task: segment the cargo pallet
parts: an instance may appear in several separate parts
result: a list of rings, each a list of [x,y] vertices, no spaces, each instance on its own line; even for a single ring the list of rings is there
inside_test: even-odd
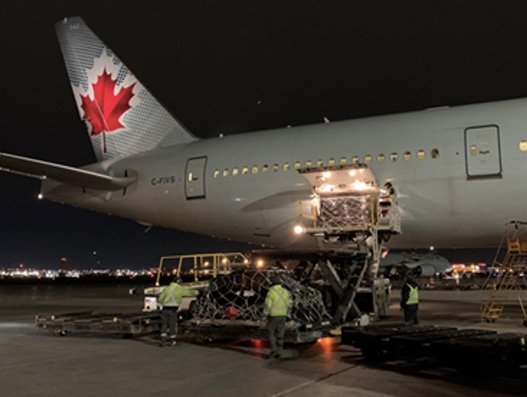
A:
[[[396,324],[379,324],[363,327],[342,327],[342,343],[353,346],[360,349],[365,359],[380,362],[387,362],[393,360],[400,360],[413,361],[421,359],[432,359],[437,361],[439,365],[459,370],[466,373],[500,375],[515,377],[525,377],[527,366],[527,334],[507,333],[499,334],[495,331],[478,329],[459,329],[455,327],[428,325],[409,325],[402,323]]]
[[[54,315],[37,315],[35,318],[35,324],[37,328],[51,331],[53,334],[63,336],[69,333],[76,332],[118,334],[129,337],[144,335],[160,331],[160,317],[159,313],[109,313],[89,311],[84,312],[66,313]]]

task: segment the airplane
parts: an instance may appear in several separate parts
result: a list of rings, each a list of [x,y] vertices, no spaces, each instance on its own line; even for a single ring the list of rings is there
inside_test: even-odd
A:
[[[158,226],[281,249],[291,249],[320,246],[315,236],[293,232],[298,225],[298,202],[313,199],[313,185],[302,171],[311,168],[333,169],[350,164],[365,164],[375,177],[378,186],[387,186],[395,192],[402,217],[400,234],[390,240],[390,248],[422,248],[491,247],[497,245],[506,223],[522,215],[526,211],[524,174],[527,167],[527,98],[488,103],[431,109],[406,113],[231,135],[208,139],[198,139],[164,108],[115,54],[94,34],[80,17],[70,17],[56,23],[56,30],[80,117],[86,124],[98,162],[78,168],[0,152],[0,166],[2,170],[42,179],[40,198],[134,220],[148,227]]]
[[[390,252],[380,261],[380,272],[392,274],[397,273],[404,275],[407,271],[412,271],[420,277],[430,277],[444,274],[452,269],[452,265],[448,259],[442,256],[432,253],[419,253],[404,251],[400,252]]]

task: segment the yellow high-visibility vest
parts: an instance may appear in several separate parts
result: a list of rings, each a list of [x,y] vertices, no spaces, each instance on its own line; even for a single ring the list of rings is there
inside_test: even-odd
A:
[[[406,303],[408,305],[418,304],[419,302],[419,298],[418,287],[416,286],[414,287],[408,284],[409,290],[409,297]]]

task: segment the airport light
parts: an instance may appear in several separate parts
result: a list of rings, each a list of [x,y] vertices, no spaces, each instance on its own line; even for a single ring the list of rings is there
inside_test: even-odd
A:
[[[298,235],[305,233],[305,229],[304,227],[300,225],[296,225],[294,228],[294,233]]]
[[[256,262],[256,267],[259,268],[263,268],[265,264],[264,260],[262,259],[258,259]]]
[[[44,196],[43,195],[42,193],[39,193],[37,197],[39,200],[42,200]]]

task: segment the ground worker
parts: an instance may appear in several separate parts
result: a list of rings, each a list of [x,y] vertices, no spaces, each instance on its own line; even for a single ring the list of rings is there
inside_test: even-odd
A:
[[[161,346],[168,344],[172,346],[176,344],[177,326],[177,313],[183,297],[188,297],[197,296],[199,292],[181,285],[181,280],[175,278],[174,281],[168,286],[163,289],[159,297],[158,302],[162,307],[161,314]],[[169,330],[170,335],[166,334]]]
[[[405,279],[405,283],[401,291],[401,309],[404,313],[405,322],[410,322],[414,324],[418,324],[418,319],[417,315],[419,302],[419,296],[418,285],[412,273],[408,273]]]
[[[292,304],[291,293],[287,289],[282,286],[282,283],[278,275],[274,275],[272,282],[265,299],[264,310],[264,315],[269,318],[266,327],[269,333],[269,340],[271,347],[270,357],[280,359],[282,355],[284,342],[285,328],[288,315]]]

